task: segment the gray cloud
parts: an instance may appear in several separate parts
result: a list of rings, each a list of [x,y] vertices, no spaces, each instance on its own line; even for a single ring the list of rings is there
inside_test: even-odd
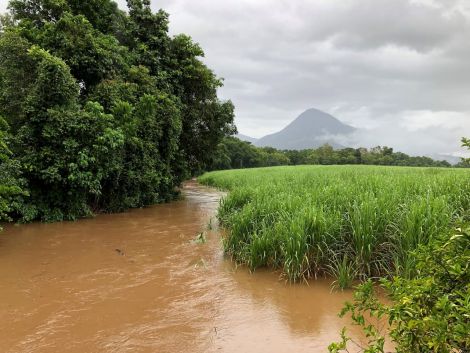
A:
[[[207,63],[226,79],[222,96],[234,100],[237,110],[237,123],[242,133],[257,136],[278,130],[306,108],[316,107],[332,113],[340,119],[358,127],[366,128],[356,139],[356,143],[365,145],[386,144],[409,153],[424,154],[452,154],[460,151],[459,140],[462,135],[470,135],[470,100],[468,96],[470,73],[470,46],[466,44],[470,35],[469,6],[467,1],[350,0],[346,1],[243,1],[227,0],[223,2],[176,0],[164,4],[171,17],[172,33],[187,32],[205,48]],[[412,127],[408,123],[411,119],[415,122]],[[428,126],[431,119],[435,125]]]
[[[279,130],[304,110],[311,107],[321,109],[352,125],[366,129],[362,136],[357,136],[356,143],[365,145],[386,144],[409,153],[420,154],[454,154],[462,151],[459,147],[459,137],[470,136],[470,44],[470,2],[465,0],[269,0],[160,0],[151,4],[155,10],[161,7],[170,13],[170,29],[173,34],[187,33],[205,49],[205,62],[220,76],[225,78],[225,85],[219,93],[223,99],[232,99],[236,107],[236,122],[240,132],[257,137]],[[119,0],[120,6],[125,7],[125,0]]]

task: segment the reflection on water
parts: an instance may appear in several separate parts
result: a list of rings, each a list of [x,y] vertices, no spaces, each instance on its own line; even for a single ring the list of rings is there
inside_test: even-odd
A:
[[[351,293],[330,293],[330,284],[322,280],[300,285],[290,285],[279,279],[276,273],[261,270],[252,275],[244,268],[237,268],[223,256],[219,233],[208,230],[207,242],[202,244],[192,241],[198,233],[206,229],[210,219],[214,217],[220,194],[190,182],[184,187],[184,200],[119,214],[101,215],[96,218],[71,222],[9,226],[0,235],[0,352],[234,352],[325,352],[328,344],[337,338],[339,329],[347,323],[336,315]]]

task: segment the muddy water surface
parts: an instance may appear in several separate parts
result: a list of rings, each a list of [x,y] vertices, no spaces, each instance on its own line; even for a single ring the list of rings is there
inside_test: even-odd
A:
[[[349,322],[336,317],[338,312],[351,293],[331,293],[329,281],[316,281],[306,285],[288,285],[271,271],[261,271],[251,274],[244,268],[237,268],[223,256],[219,233],[208,230],[206,244],[192,241],[198,233],[207,229],[208,221],[214,218],[220,194],[190,182],[184,189],[185,199],[175,202],[115,215],[101,215],[93,219],[51,224],[33,224],[7,227],[0,235],[0,352],[71,352],[75,353],[100,352],[228,352],[247,353],[324,352],[331,341],[337,339],[339,329]]]

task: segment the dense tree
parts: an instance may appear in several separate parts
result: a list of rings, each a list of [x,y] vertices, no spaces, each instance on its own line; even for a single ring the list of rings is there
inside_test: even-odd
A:
[[[122,12],[111,0],[12,0],[9,5],[11,16],[2,17],[0,36],[0,112],[11,127],[11,157],[8,164],[15,165],[15,180],[24,180],[23,186],[30,196],[17,199],[14,210],[6,212],[17,218],[50,220],[71,219],[89,215],[95,211],[116,211],[167,200],[175,196],[175,188],[184,178],[205,168],[212,159],[212,154],[223,137],[234,132],[232,103],[218,100],[217,93],[222,81],[199,60],[204,54],[201,48],[186,35],[168,36],[168,14],[161,10],[153,14],[148,0],[128,0],[129,13]]]
[[[9,127],[5,120],[0,115],[0,221],[10,220],[10,214],[16,211],[16,207],[20,204],[22,204],[22,199],[27,196],[27,193],[23,191],[24,180],[19,177],[19,163],[11,159],[12,153],[8,145],[9,135]]]
[[[36,27],[42,27],[47,23],[57,21],[64,13],[66,11],[70,9],[66,1],[64,0],[11,0],[9,3],[9,8],[11,9],[12,13],[16,19],[20,19],[24,21],[24,24]]]
[[[120,10],[115,2],[107,0],[89,0],[85,1],[81,0],[66,0],[72,14],[77,15],[83,15],[91,24],[95,28],[99,31],[106,34],[112,34],[119,38],[124,34],[127,19],[125,13],[121,10]]]
[[[179,35],[170,40],[167,35],[168,29],[168,16],[165,12],[160,11],[154,14],[150,8],[150,1],[128,0],[130,18],[132,19],[131,32],[133,41],[131,47],[135,55],[141,59],[141,63],[150,69],[150,73],[158,78],[163,88],[169,88],[172,93],[181,99],[182,105],[182,129],[181,140],[182,152],[192,172],[199,172],[210,161],[213,148],[223,136],[235,132],[233,121],[234,108],[231,102],[220,102],[217,96],[217,88],[223,84],[198,58],[204,56],[203,50],[186,35]]]
[[[380,165],[411,166],[434,167],[450,167],[451,165],[446,161],[436,161],[428,157],[413,157],[400,152],[393,152],[393,148],[378,146],[369,150],[365,148],[345,148],[336,150],[331,146],[327,144],[316,149],[310,149],[298,151],[294,150],[279,150],[269,147],[255,147],[251,143],[240,140],[234,137],[226,137],[218,146],[213,156],[213,160],[209,167],[210,170],[260,167],[286,165],[319,164],[325,165],[340,164],[357,164]],[[465,167],[465,161],[458,166]]]
[[[222,169],[230,169],[245,168],[260,167],[282,165],[288,165],[290,161],[287,155],[273,148],[257,148],[248,142],[242,141],[234,137],[226,137],[218,146],[212,158],[212,162],[209,169],[213,170]]]
[[[104,79],[113,79],[126,70],[128,65],[126,61],[127,49],[119,44],[118,40],[114,37],[110,35],[104,35],[93,27],[86,17],[79,15],[75,16],[69,13],[65,13],[57,22],[47,23],[41,34],[39,45],[65,61],[70,68],[72,74],[77,81],[81,84],[82,92],[87,92]]]

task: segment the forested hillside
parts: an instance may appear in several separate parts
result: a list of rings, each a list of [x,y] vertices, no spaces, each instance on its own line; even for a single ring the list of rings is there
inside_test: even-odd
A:
[[[169,36],[169,17],[164,11],[152,12],[149,0],[128,0],[128,12],[121,11],[114,2],[107,0],[78,1],[74,0],[12,0],[9,4],[10,13],[0,19],[0,215],[26,221],[38,219],[49,221],[83,217],[99,211],[112,212],[168,200],[175,196],[175,188],[182,180],[204,168],[211,160],[211,153],[225,135],[235,132],[233,103],[220,101],[216,95],[222,81],[201,61],[203,50],[186,35]]]

